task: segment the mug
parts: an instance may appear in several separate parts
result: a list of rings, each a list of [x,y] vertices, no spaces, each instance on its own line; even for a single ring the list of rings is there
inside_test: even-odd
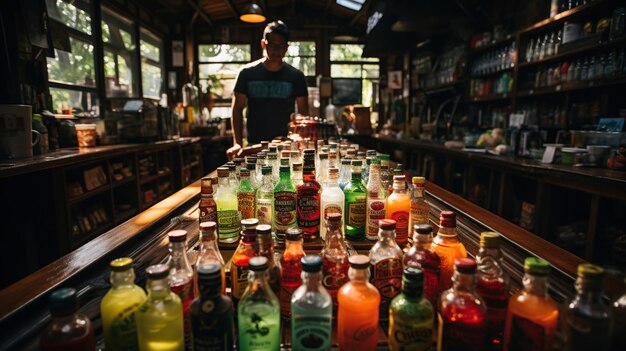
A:
[[[32,108],[28,105],[0,105],[0,159],[15,159],[33,157],[33,146],[39,142],[41,136],[39,132],[32,129]]]

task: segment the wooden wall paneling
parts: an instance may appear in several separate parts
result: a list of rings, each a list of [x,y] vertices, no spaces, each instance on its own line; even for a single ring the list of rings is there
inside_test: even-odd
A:
[[[589,216],[589,220],[586,240],[585,253],[585,259],[589,261],[593,259],[595,249],[596,241],[599,236],[597,235],[599,218],[600,204],[600,195],[592,195]]]

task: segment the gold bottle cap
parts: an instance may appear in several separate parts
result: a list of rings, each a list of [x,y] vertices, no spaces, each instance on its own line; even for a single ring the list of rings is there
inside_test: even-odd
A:
[[[415,184],[424,184],[426,180],[425,177],[417,177],[417,176],[412,178],[412,183]]]
[[[128,257],[123,257],[125,258],[117,258],[110,262],[110,267],[112,271],[120,272],[121,271],[125,271],[132,268],[133,263],[133,259]]]
[[[591,264],[580,264],[577,269],[578,277],[583,278],[591,278],[602,279],[604,275],[605,272],[603,268],[599,266]]]
[[[500,244],[500,234],[495,232],[482,232],[480,235],[480,247],[483,248],[498,248]]]

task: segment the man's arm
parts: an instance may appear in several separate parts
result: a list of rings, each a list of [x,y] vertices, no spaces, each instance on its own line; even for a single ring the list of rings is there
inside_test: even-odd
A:
[[[302,115],[309,116],[308,97],[306,96],[300,96],[296,98],[297,112]]]
[[[228,157],[231,158],[237,156],[237,153],[241,150],[243,142],[242,140],[243,136],[243,110],[247,104],[247,97],[245,94],[234,92],[232,104],[232,111],[231,126],[233,134],[233,146],[227,152]]]

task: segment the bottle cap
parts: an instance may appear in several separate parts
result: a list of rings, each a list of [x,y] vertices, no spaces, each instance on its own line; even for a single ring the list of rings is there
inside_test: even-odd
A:
[[[253,161],[249,161],[246,166],[247,169],[251,171],[256,170],[256,159]]]
[[[259,220],[255,218],[248,218],[246,219],[242,219],[240,223],[241,223],[241,226],[245,229],[250,229],[257,226],[259,222]]]
[[[237,167],[235,163],[231,161],[226,163],[226,167],[228,168],[230,172],[236,171],[236,167]]]
[[[578,276],[579,278],[594,279],[602,280],[605,272],[603,268],[599,266],[591,264],[579,264],[577,270]]]
[[[332,176],[333,175],[338,175],[339,173],[339,169],[334,167],[332,167],[328,169],[328,174]]]
[[[364,151],[358,151],[357,153],[357,157],[364,158],[365,158],[366,154]]]
[[[111,270],[117,272],[128,271],[126,270],[132,269],[133,261],[133,259],[128,257],[123,257],[125,258],[118,258],[111,261],[109,265]]]
[[[291,156],[291,151],[289,150],[282,150],[281,153],[281,158],[290,158]]]
[[[378,157],[379,160],[384,161],[389,161],[390,159],[390,155],[386,154],[379,154]]]
[[[244,163],[245,159],[240,157],[235,157],[237,158],[234,158],[232,162],[236,165],[240,165],[240,164]]]
[[[413,177],[412,179],[412,183],[418,185],[423,185],[425,182],[425,177]]]
[[[205,177],[201,179],[201,193],[204,194],[212,194],[213,192],[212,182],[210,178],[206,177]]]
[[[303,155],[311,154],[314,155],[315,153],[315,149],[304,149],[303,151]]]
[[[249,164],[256,164],[257,158],[258,157],[251,155],[253,156],[246,156],[246,163]]]
[[[49,308],[52,313],[57,314],[62,314],[71,313],[77,310],[79,306],[78,301],[76,290],[73,288],[62,288],[53,292],[49,297]]]
[[[476,272],[477,268],[477,264],[475,260],[471,258],[458,258],[454,260],[455,268],[458,272],[466,274],[473,274]]]
[[[256,233],[259,235],[271,235],[271,226],[266,224],[261,224],[256,227]]]
[[[404,269],[403,274],[403,280],[406,284],[417,285],[415,284],[423,285],[424,278],[424,274],[423,270],[417,267],[408,267]]]
[[[481,232],[480,237],[480,247],[483,248],[498,248],[500,245],[500,234],[495,232]]]
[[[440,215],[440,226],[443,227],[448,228],[452,228],[456,227],[456,216],[454,212],[450,211],[442,211]]]
[[[360,166],[358,167],[362,166],[362,160],[353,159],[352,161],[351,159],[351,165],[354,166]]]
[[[262,175],[268,175],[272,174],[272,166],[262,166],[262,167],[261,171]]]
[[[285,239],[289,241],[298,241],[302,239],[302,230],[296,227],[297,228],[291,228],[287,229]]]
[[[200,230],[203,232],[214,232],[217,226],[217,223],[213,221],[208,221],[200,223]]]
[[[270,160],[274,160],[278,159],[278,154],[275,152],[271,152],[267,153],[267,158]]]
[[[323,263],[323,262],[320,256],[316,255],[308,255],[301,258],[301,260],[302,270],[306,272],[317,272],[321,271]]]
[[[367,150],[366,153],[367,156],[376,156],[377,152],[378,151],[374,150],[370,149],[371,150]]]
[[[170,242],[182,242],[186,241],[187,235],[187,231],[183,230],[174,230],[167,233]]]
[[[320,152],[319,155],[318,154],[320,160],[324,160],[328,159],[328,153],[322,152]]]
[[[396,227],[396,222],[395,220],[387,219],[383,219],[378,221],[379,227],[383,230],[394,230]]]
[[[368,159],[370,164],[373,164],[380,165],[380,160],[376,158],[370,158],[372,159]]]
[[[300,162],[295,162],[292,164],[293,170],[294,172],[298,171],[302,171],[303,167],[303,164]]]
[[[262,256],[256,256],[249,259],[249,269],[256,272],[266,270],[268,267],[268,260],[266,257]]]
[[[530,274],[543,276],[548,275],[551,269],[549,262],[543,259],[535,257],[527,257],[524,262],[524,266],[525,272]]]
[[[281,164],[279,169],[280,173],[290,173],[290,168],[289,164],[283,165],[285,164]],[[288,162],[288,159],[287,160]]]
[[[290,158],[286,157],[282,157],[280,160],[280,166],[281,166],[285,165],[289,167],[290,165]]]
[[[250,177],[250,171],[245,167],[241,167],[240,170],[240,177]]]
[[[203,264],[198,267],[197,272],[199,280],[220,280],[220,286],[221,284],[221,280],[222,276],[221,271],[221,267],[216,264]]]
[[[351,160],[347,158],[343,158],[342,160],[341,158],[341,164],[344,165],[350,165],[351,161]]]
[[[228,167],[218,167],[217,170],[218,177],[223,178],[224,178],[229,176],[229,171]]]
[[[148,279],[153,279],[151,280],[159,279],[163,279],[167,277],[168,277],[170,268],[168,264],[156,264],[158,265],[153,265],[148,267],[146,270],[146,274]]]
[[[405,182],[406,180],[406,179],[405,175],[394,175],[393,177],[393,181],[396,182]]]
[[[362,255],[355,255],[349,257],[349,263],[351,268],[360,269],[364,269],[369,268],[370,264],[370,261],[368,256]]]
[[[433,227],[429,224],[415,224],[414,227],[414,232],[418,234],[425,235],[432,234],[433,230]]]

